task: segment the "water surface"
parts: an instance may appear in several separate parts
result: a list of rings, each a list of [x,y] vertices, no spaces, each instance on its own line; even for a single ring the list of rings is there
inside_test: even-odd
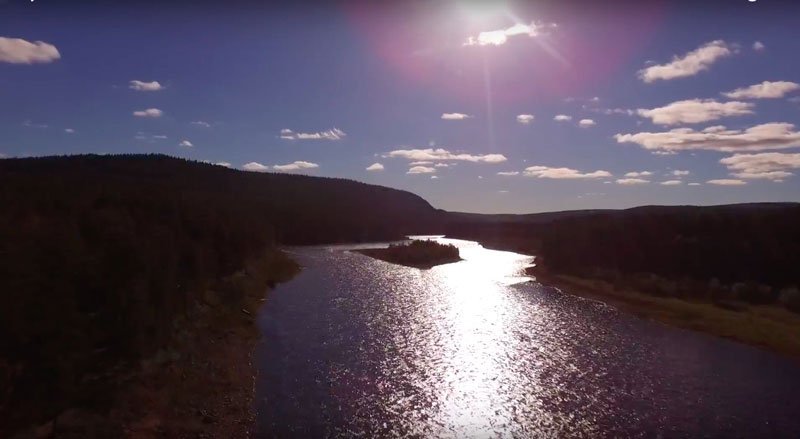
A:
[[[473,242],[438,238],[459,247],[463,261],[423,270],[395,265],[349,251],[355,246],[300,248],[290,252],[305,268],[297,278],[273,291],[258,316],[263,338],[254,356],[259,373],[256,396],[257,437],[691,437],[800,437],[800,366],[784,358],[740,344],[631,317],[598,302],[582,299],[530,281],[521,273],[534,259],[528,256],[485,249]]]

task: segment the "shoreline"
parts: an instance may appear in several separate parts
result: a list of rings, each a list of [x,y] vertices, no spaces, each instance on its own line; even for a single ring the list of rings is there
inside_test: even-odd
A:
[[[602,302],[637,317],[657,321],[667,325],[700,332],[760,348],[795,359],[800,361],[800,316],[780,307],[765,305],[747,305],[738,310],[726,309],[709,302],[691,301],[645,294],[627,289],[617,289],[606,281],[552,273],[537,267],[531,267],[525,271],[543,285],[556,288],[564,293]]]

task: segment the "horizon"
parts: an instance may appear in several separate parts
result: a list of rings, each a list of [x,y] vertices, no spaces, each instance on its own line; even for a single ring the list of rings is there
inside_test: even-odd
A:
[[[254,172],[285,172],[346,179],[409,191],[441,210],[466,213],[523,214],[652,206],[699,206],[800,201],[800,183],[795,174],[800,167],[800,60],[792,56],[800,47],[792,32],[799,6],[790,2],[611,2],[599,6],[589,2],[544,3],[451,1],[390,4],[339,2],[258,5],[248,2],[223,5],[207,2],[160,5],[145,1],[110,6],[89,1],[66,4],[44,1],[0,1],[0,144],[0,158],[85,154],[161,154]]]

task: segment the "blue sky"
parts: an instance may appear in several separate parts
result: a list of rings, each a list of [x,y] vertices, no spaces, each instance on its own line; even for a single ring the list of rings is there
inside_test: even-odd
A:
[[[409,190],[446,210],[519,213],[588,208],[619,208],[651,204],[713,204],[760,201],[800,201],[800,62],[799,7],[790,2],[733,0],[713,2],[475,2],[451,0],[394,3],[344,2],[265,5],[231,2],[127,2],[5,1],[0,1],[0,154],[6,157],[82,153],[162,153],[257,171],[295,172],[352,179]]]

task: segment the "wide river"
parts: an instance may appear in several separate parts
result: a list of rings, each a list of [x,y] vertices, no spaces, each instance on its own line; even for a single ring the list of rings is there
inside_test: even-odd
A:
[[[352,252],[353,246],[295,248],[289,251],[305,268],[298,277],[272,291],[258,319],[263,338],[254,357],[258,373],[255,405],[258,437],[754,437],[800,437],[800,365],[773,354],[733,342],[632,317],[603,304],[580,298],[530,281],[521,272],[534,258],[514,253],[488,250],[474,242],[437,238],[459,246],[463,261],[423,270],[394,265]]]

